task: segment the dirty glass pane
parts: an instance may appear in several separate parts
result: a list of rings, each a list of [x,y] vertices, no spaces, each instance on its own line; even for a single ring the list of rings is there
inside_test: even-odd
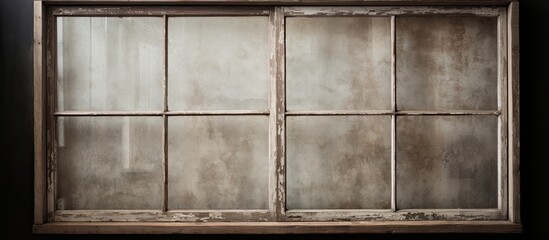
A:
[[[169,45],[168,50],[169,110],[263,110],[267,109],[270,55],[268,35],[268,17],[174,17],[169,19]]]
[[[168,171],[169,191],[169,209],[266,209],[268,201],[268,156],[268,116],[186,116],[184,117],[170,117],[168,121],[169,151]]]
[[[391,118],[387,116],[312,116],[308,117],[287,117],[287,158],[287,209],[377,209],[390,208],[391,190]]]
[[[397,17],[396,23],[397,35],[396,43],[397,65],[397,108],[402,110],[497,110],[497,48],[497,18],[481,17],[452,17],[444,16],[438,17],[430,16],[428,17]]]
[[[397,207],[401,208],[497,208],[497,116],[404,116],[397,118],[396,154],[397,182]]]
[[[163,102],[163,92],[162,88],[163,74],[163,19],[158,17],[57,17],[57,99],[59,111],[84,110],[111,110],[115,111],[162,110]]]
[[[286,66],[287,110],[372,110],[390,109],[391,85],[391,40],[390,17],[339,17],[307,18],[294,17],[286,19]]]
[[[78,209],[162,209],[162,174],[162,118],[158,117],[60,117],[57,122],[58,126],[57,171],[57,209],[61,210]]]

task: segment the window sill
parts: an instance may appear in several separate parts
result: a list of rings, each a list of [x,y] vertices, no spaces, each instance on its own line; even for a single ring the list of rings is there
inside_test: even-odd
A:
[[[78,222],[50,223],[33,226],[33,232],[43,234],[286,234],[291,233],[296,234],[315,233],[319,234],[328,233],[518,233],[522,232],[522,225],[508,221],[425,221],[409,222],[396,221],[392,222],[278,222],[234,222],[174,223],[158,222],[154,223],[134,222],[129,223],[125,222],[91,223]]]

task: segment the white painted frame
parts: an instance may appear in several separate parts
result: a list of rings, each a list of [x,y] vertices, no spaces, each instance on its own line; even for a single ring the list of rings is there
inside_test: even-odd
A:
[[[161,233],[207,233],[209,229],[222,229],[217,232],[252,233],[259,230],[263,233],[289,233],[322,232],[319,228],[332,229],[331,232],[423,232],[432,227],[440,232],[452,232],[459,228],[458,232],[491,232],[493,228],[500,232],[510,232],[521,231],[519,204],[519,163],[518,44],[518,3],[500,0],[478,2],[474,1],[445,1],[469,5],[485,4],[503,5],[503,7],[486,6],[474,7],[365,7],[361,6],[347,7],[242,7],[242,11],[231,11],[221,7],[106,7],[49,6],[52,4],[100,4],[100,1],[76,1],[55,0],[35,2],[35,21],[34,70],[35,98],[35,232],[54,233],[136,233],[135,226],[147,229],[144,233],[154,233],[155,222],[174,222],[163,227]],[[58,112],[54,110],[55,90],[51,84],[55,79],[55,16],[95,16],[152,15],[164,17],[166,23],[168,16],[195,15],[267,15],[270,19],[271,59],[270,111],[202,111],[168,112],[166,108],[161,112]],[[163,116],[165,123],[168,115],[269,115],[270,122],[269,207],[267,211],[244,210],[204,211],[166,211],[151,211],[129,210],[122,211],[84,210],[70,210],[56,211],[54,206],[55,186],[55,135],[55,117],[63,116]],[[392,198],[391,210],[285,210],[285,116],[296,115],[392,115],[393,137],[396,115],[478,115],[498,115],[499,137],[498,150],[498,209],[443,209],[399,210],[396,204],[395,168],[394,146],[392,150]],[[284,94],[284,18],[298,16],[391,16],[393,65],[392,72],[392,111],[316,111],[286,112]],[[498,17],[498,111],[473,111],[445,112],[395,111],[395,17],[403,15],[422,15],[426,14],[491,16]],[[380,2],[389,5],[412,1],[366,1],[348,1],[358,5]],[[222,2],[240,3],[236,1],[194,1],[203,3]],[[132,0],[123,4],[140,4],[146,1]],[[314,224],[318,221],[336,221],[332,224]],[[217,221],[230,221],[236,224],[214,223]],[[284,1],[270,1],[274,4],[288,4]],[[165,127],[163,147],[167,148]],[[318,1],[307,1],[307,4],[323,4]],[[174,0],[166,2],[178,5],[182,2]],[[128,222],[119,224],[110,224],[101,222]],[[433,4],[446,2],[433,0]],[[149,1],[149,3],[160,3],[164,1]],[[142,225],[129,224],[140,221]],[[164,58],[166,63],[168,57],[165,51]],[[166,71],[164,86],[166,90]],[[416,219],[419,224],[412,224]],[[380,224],[369,224],[373,221]]]

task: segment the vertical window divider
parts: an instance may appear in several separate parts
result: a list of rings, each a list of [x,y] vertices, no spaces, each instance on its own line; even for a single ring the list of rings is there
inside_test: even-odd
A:
[[[507,83],[508,79],[507,70],[507,48],[508,50],[507,43],[507,14],[505,10],[500,9],[497,26],[498,42],[498,65],[497,96],[498,126],[497,134],[498,150],[497,165],[498,177],[497,181],[498,197],[498,208],[501,212],[503,218],[508,218],[508,200],[507,196],[508,192],[508,182],[504,180],[508,178],[508,157],[507,153],[508,149],[508,143],[507,128],[508,124],[507,119],[507,104],[503,104],[507,101]]]
[[[56,44],[57,40],[56,33],[57,29],[56,25],[57,17],[52,15],[52,10],[47,8],[46,27],[47,27],[46,34],[46,48],[47,46],[46,55],[46,87],[45,91],[47,95],[46,100],[47,105],[46,108],[46,129],[47,127],[46,136],[47,152],[46,156],[47,162],[46,164],[47,198],[46,204],[47,208],[47,221],[51,222],[55,220],[57,189],[57,163],[56,118],[53,113],[57,110],[56,105],[57,97],[56,84],[57,68],[56,70],[57,48]]]
[[[271,11],[270,18],[271,64],[271,75],[270,92],[269,137],[270,141],[269,192],[269,209],[275,221],[282,221],[285,219],[286,203],[285,183],[286,178],[285,161],[285,86],[285,38],[284,13],[282,7],[274,7]]]
[[[391,211],[395,212],[397,210],[396,201],[396,137],[396,75],[396,16],[392,15],[391,18],[391,112],[392,110],[391,119]]]
[[[168,68],[168,16],[163,14],[164,29],[163,33],[164,33],[163,66],[163,98],[163,108],[162,112],[163,124],[162,130],[163,130],[162,146],[163,152],[163,211],[164,212],[168,211],[168,115],[167,117],[168,106]]]

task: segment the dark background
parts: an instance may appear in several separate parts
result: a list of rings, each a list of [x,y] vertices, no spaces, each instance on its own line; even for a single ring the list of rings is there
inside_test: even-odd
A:
[[[1,112],[1,158],[0,174],[2,178],[2,187],[1,196],[3,204],[0,208],[2,220],[3,235],[11,239],[217,239],[221,238],[226,239],[299,239],[306,237],[317,239],[336,239],[340,238],[359,239],[499,239],[536,239],[535,234],[547,238],[549,226],[548,184],[549,139],[549,53],[548,49],[549,43],[549,0],[520,0],[521,54],[521,163],[522,217],[524,232],[520,234],[468,234],[450,235],[446,234],[424,235],[420,234],[406,235],[293,235],[287,236],[229,235],[225,236],[217,235],[132,236],[128,235],[36,235],[32,233],[33,215],[33,56],[32,48],[33,38],[33,0],[0,0],[0,72],[2,105]]]

